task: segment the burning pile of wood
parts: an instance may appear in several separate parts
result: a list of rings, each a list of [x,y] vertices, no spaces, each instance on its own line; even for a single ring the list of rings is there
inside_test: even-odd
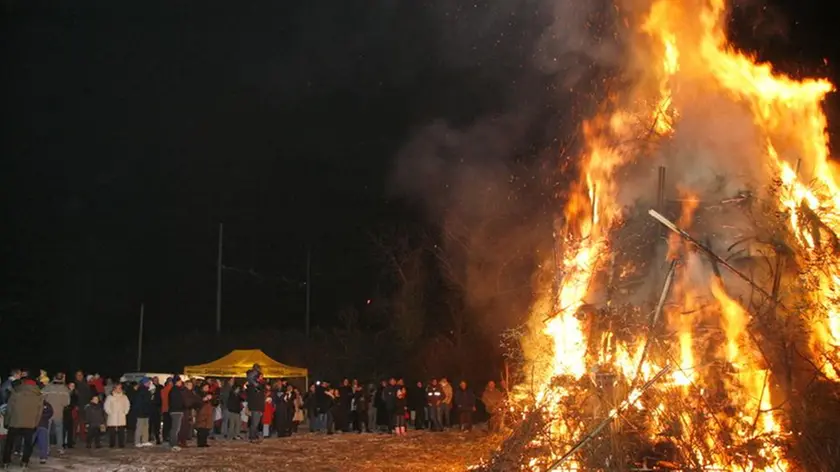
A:
[[[825,311],[802,293],[818,289],[813,271],[838,258],[837,236],[817,221],[805,226],[817,250],[801,251],[789,227],[790,215],[779,211],[773,202],[745,191],[717,201],[693,201],[688,215],[685,200],[667,201],[662,168],[656,209],[631,211],[609,238],[610,257],[599,266],[590,283],[597,286],[574,314],[586,333],[585,358],[589,370],[583,375],[556,375],[546,388],[529,389],[527,377],[514,415],[519,418],[500,449],[476,469],[487,471],[520,470],[661,470],[830,471],[840,468],[840,385],[836,378],[837,351],[815,356],[809,314]],[[697,274],[711,274],[703,287],[697,286]],[[728,226],[736,216],[739,220],[736,238]],[[800,208],[799,221],[809,221],[808,211]],[[785,191],[779,185],[761,195]]]

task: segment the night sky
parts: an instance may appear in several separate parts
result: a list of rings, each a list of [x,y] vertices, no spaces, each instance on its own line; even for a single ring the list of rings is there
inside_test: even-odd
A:
[[[104,351],[134,340],[139,305],[145,302],[147,331],[169,335],[195,330],[214,330],[217,224],[225,223],[224,329],[303,329],[306,247],[311,247],[313,274],[313,324],[329,325],[340,306],[364,303],[373,293],[381,270],[369,239],[384,227],[434,220],[410,192],[403,194],[393,180],[395,158],[418,129],[440,119],[459,129],[486,117],[520,112],[526,127],[551,135],[569,102],[568,92],[560,92],[570,68],[551,70],[533,65],[553,19],[552,1],[461,1],[153,2],[58,2],[5,0],[2,13],[2,122],[0,185],[0,329],[2,358],[34,365],[59,356],[79,363],[91,361],[92,344]],[[833,75],[832,26],[817,7],[801,1],[794,8],[751,1],[736,13],[738,43],[794,73]],[[497,151],[500,156],[541,152],[508,143]],[[423,188],[430,193],[445,183],[432,181]],[[551,149],[551,136],[539,136],[544,148]]]

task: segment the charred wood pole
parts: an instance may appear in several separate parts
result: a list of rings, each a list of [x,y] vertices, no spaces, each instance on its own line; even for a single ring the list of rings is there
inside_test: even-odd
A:
[[[656,204],[657,206],[657,211],[664,212],[665,190],[665,181],[666,169],[663,165],[658,168],[658,175],[657,198]]]
[[[658,177],[656,201],[656,208],[658,212],[663,213],[665,210],[665,186],[666,168],[663,166],[658,166]],[[663,237],[664,233],[662,227],[657,227],[655,236],[657,240]],[[653,274],[654,280],[654,286],[658,286],[659,282],[659,274],[655,270]],[[656,293],[655,288],[651,292],[651,302],[655,301]]]
[[[650,346],[654,338],[655,327],[663,310],[665,302],[669,294],[677,264],[677,260],[673,259],[670,265],[658,303],[649,321],[648,334],[645,345],[644,345],[634,377],[630,387],[631,391],[635,388],[640,378],[643,366]]]

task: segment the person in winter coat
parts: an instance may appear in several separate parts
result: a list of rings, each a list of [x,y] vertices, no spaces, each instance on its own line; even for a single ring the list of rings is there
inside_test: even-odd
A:
[[[303,399],[303,408],[305,411],[309,426],[309,431],[314,432],[319,429],[317,418],[318,418],[317,393],[317,388],[315,384],[311,384]]]
[[[178,439],[179,446],[183,448],[187,446],[187,441],[192,440],[193,428],[193,410],[198,410],[202,403],[203,396],[199,396],[195,390],[194,383],[189,380],[185,382],[182,392],[184,404],[184,415],[182,416],[180,429]]]
[[[159,445],[162,443],[161,436],[161,419],[162,397],[163,386],[161,385],[158,377],[154,377],[149,389],[151,406],[150,411],[150,415],[148,419],[149,423],[149,441],[154,440],[155,444]]]
[[[385,391],[388,387],[388,384],[386,380],[382,380],[376,391],[374,399],[374,405],[376,412],[376,421],[374,425],[378,431],[382,426],[387,426],[389,422],[388,414],[384,400],[385,395]]]
[[[341,414],[342,407],[340,401],[341,401],[339,389],[332,389],[328,388],[326,391],[329,405],[327,412],[326,423],[326,434],[331,435],[335,433],[336,427],[336,422],[335,420],[336,416]]]
[[[411,417],[411,421],[412,421],[416,430],[424,429],[426,420],[425,418],[426,402],[426,391],[422,382],[418,381],[414,387],[409,391],[407,396],[408,400]]]
[[[75,444],[75,440],[76,430],[78,422],[79,410],[78,396],[75,387],[75,381],[68,381],[67,386],[70,393],[70,401],[62,413],[63,434],[62,443],[65,448],[72,449]]]
[[[395,426],[393,420],[395,416],[395,412],[396,406],[395,402],[396,398],[396,393],[398,389],[396,380],[395,378],[391,378],[383,392],[383,400],[388,417],[388,422],[389,432],[393,432]]]
[[[362,385],[355,384],[352,394],[353,398],[352,399],[351,410],[353,414],[353,428],[356,432],[361,433],[364,431],[370,432],[370,426],[368,422],[368,409],[369,411],[368,397],[366,394]]]
[[[485,406],[485,408],[489,415],[488,426],[488,431],[491,433],[499,432],[502,424],[502,419],[504,415],[504,395],[501,391],[497,389],[494,381],[489,381],[481,397],[481,401]]]
[[[362,392],[367,406],[367,419],[366,426],[367,432],[372,433],[377,429],[377,409],[375,408],[376,390],[376,384],[370,383],[367,387],[366,391]]]
[[[86,428],[85,430],[86,421],[84,417],[84,410],[89,403],[93,394],[83,372],[78,370],[75,375],[75,389],[77,396],[77,403],[79,407],[79,417],[76,426],[76,432],[79,438],[84,441],[86,440]]]
[[[136,387],[134,396],[131,402],[131,408],[136,418],[136,422],[134,438],[135,447],[149,447],[153,445],[149,440],[149,419],[153,411],[152,394],[150,390],[151,379],[143,377]]]
[[[227,437],[228,422],[226,421],[227,411],[226,407],[228,399],[233,389],[235,380],[234,378],[227,378],[220,387],[218,396],[222,411],[221,434],[222,437]]]
[[[275,430],[277,433],[278,437],[286,437],[291,435],[291,424],[293,409],[294,407],[292,403],[291,386],[281,384],[273,394],[274,409],[273,416]]]
[[[256,442],[261,441],[262,419],[265,409],[265,393],[264,380],[261,373],[258,373],[255,379],[256,384],[253,385],[249,384],[247,391],[247,397],[248,407],[251,413],[249,429],[249,440]],[[255,369],[259,366],[255,364]]]
[[[113,448],[116,444],[119,448],[124,448],[126,439],[126,419],[131,407],[128,397],[123,392],[123,388],[121,384],[114,384],[111,390],[111,394],[106,398],[104,405],[104,410],[107,416],[106,423],[109,441],[109,447]]]
[[[293,388],[292,392],[293,398],[292,404],[294,409],[292,419],[292,432],[296,434],[298,431],[299,425],[304,421],[305,417],[303,406],[304,406],[302,396],[300,392],[297,388]]]
[[[57,373],[51,382],[42,389],[42,393],[46,402],[52,407],[52,414],[47,427],[47,435],[49,440],[50,432],[54,432],[56,443],[59,453],[63,453],[64,437],[64,429],[63,412],[69,407],[70,401],[70,391],[65,384],[65,375],[62,373]]]
[[[243,408],[243,401],[241,389],[239,386],[234,386],[225,401],[225,418],[224,422],[228,425],[225,430],[227,439],[239,439],[239,434],[241,430],[241,420],[240,416]]]
[[[430,431],[443,431],[442,418],[442,410],[444,394],[442,388],[438,383],[437,379],[432,379],[426,389],[427,404],[429,408]]]
[[[459,416],[459,422],[461,431],[471,431],[472,427],[472,416],[476,409],[476,398],[472,390],[468,389],[466,381],[462,380],[459,385],[459,389],[455,393],[454,397],[455,407],[457,408]]]
[[[441,423],[443,428],[449,428],[451,425],[451,412],[453,408],[453,389],[447,378],[443,377],[440,381],[440,387],[443,394],[443,400],[440,407],[441,411]]]
[[[33,450],[33,440],[36,429],[40,422],[43,409],[43,398],[35,380],[23,377],[20,382],[14,387],[9,395],[5,417],[4,424],[8,431],[2,454],[2,465],[7,468],[10,463],[13,449],[18,440],[22,438],[24,444],[21,464],[27,467]]]
[[[35,446],[38,447],[40,463],[45,464],[49,455],[50,437],[49,433],[52,422],[54,411],[50,403],[45,400],[43,403],[42,414],[35,435]]]
[[[173,384],[168,393],[167,398],[167,404],[170,422],[168,436],[170,447],[174,452],[180,450],[179,441],[179,436],[183,417],[186,410],[184,402],[184,392],[185,388],[183,379],[176,377]],[[164,422],[164,434],[166,434],[166,425]]]
[[[87,432],[86,441],[86,446],[89,450],[94,443],[96,448],[101,448],[100,439],[105,426],[105,413],[98,396],[94,395],[90,400],[89,404],[84,407],[84,416],[86,423],[85,428]]]
[[[213,426],[213,407],[212,403],[213,395],[207,392],[202,399],[202,402],[197,412],[195,424],[197,431],[197,447],[209,447],[208,440],[210,431]]]
[[[264,409],[262,419],[262,437],[265,438],[269,437],[271,432],[271,427],[274,421],[274,417],[276,408],[274,404],[274,398],[268,391],[264,394],[266,395]]]
[[[395,418],[391,421],[394,426],[394,434],[401,436],[406,435],[406,415],[408,415],[408,408],[406,390],[403,386],[400,388],[396,389],[395,393],[393,414]]]
[[[172,426],[172,420],[171,420],[169,403],[171,391],[175,387],[177,376],[173,376],[166,380],[165,384],[161,392],[161,405],[162,427],[162,439],[165,441],[170,441],[170,433]]]
[[[51,405],[44,399],[42,406],[42,412],[40,420],[34,436],[34,445],[38,448],[40,463],[45,464],[49,456],[50,442],[50,427],[54,415],[54,411]]]

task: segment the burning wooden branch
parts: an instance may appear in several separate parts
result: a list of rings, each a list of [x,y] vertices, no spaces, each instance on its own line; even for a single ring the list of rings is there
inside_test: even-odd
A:
[[[625,400],[618,406],[610,411],[609,415],[565,454],[550,465],[547,470],[551,471],[556,469],[594,438],[611,422],[622,412],[638,401],[642,394],[658,381],[665,374],[671,370],[670,366],[666,366],[639,389],[633,389]]]

